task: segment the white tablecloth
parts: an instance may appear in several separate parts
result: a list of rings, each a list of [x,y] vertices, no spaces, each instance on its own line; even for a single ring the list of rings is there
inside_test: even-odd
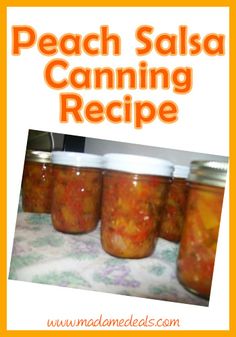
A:
[[[155,251],[150,257],[142,259],[121,259],[113,257],[103,251],[100,241],[100,227],[88,234],[76,235],[65,234],[55,231],[51,223],[50,215],[19,212],[17,219],[13,249],[9,277],[11,279],[68,287],[127,295],[207,306],[207,301],[188,292],[178,281],[176,277],[176,260],[178,252],[178,244],[172,243],[162,239],[158,239]]]

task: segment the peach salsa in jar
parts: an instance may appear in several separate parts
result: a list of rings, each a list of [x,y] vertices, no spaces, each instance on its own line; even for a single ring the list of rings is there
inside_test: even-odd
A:
[[[189,166],[175,165],[173,180],[170,186],[164,212],[163,213],[163,217],[161,223],[159,236],[167,240],[175,242],[179,242],[181,237],[182,229],[184,220],[184,216],[186,207],[188,186],[187,185],[186,180],[188,176],[189,172]]]
[[[51,209],[52,183],[52,173],[51,156],[51,152],[29,150],[26,153],[26,157],[24,167],[22,186],[22,207],[25,212],[42,213],[50,213]]]
[[[100,211],[102,184],[101,157],[96,155],[83,153],[59,151],[52,152],[53,172],[53,184],[52,207],[51,212],[52,222],[55,229],[62,232],[75,234],[80,233],[86,233],[91,231],[96,228],[98,222],[100,217]]]
[[[195,161],[191,163],[189,179],[189,187],[188,198],[185,221],[180,244],[180,248],[177,265],[178,265],[178,277],[181,283],[189,290],[205,298],[209,298],[210,294],[215,258],[219,227],[223,200],[225,183],[227,171],[227,163],[214,161]]]
[[[142,258],[148,256],[153,252],[156,243],[161,216],[167,193],[172,177],[173,167],[171,163],[167,161],[150,157],[121,154],[105,154],[103,162],[104,171],[103,180],[102,219],[101,224],[101,241],[104,250],[113,256],[125,258]]]

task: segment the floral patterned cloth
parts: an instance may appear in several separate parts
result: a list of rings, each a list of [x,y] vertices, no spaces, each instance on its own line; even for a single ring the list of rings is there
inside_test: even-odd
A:
[[[142,259],[123,259],[112,257],[103,251],[100,241],[100,227],[88,234],[73,235],[65,234],[55,231],[51,223],[50,215],[18,212],[13,249],[9,277],[11,279],[68,287],[141,297],[179,302],[207,306],[209,302],[192,294],[181,286],[176,277],[176,262],[178,251],[178,245],[159,238],[154,253],[150,257]]]

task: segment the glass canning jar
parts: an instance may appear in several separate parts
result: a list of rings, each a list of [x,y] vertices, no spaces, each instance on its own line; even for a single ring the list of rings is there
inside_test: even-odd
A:
[[[205,298],[209,298],[210,294],[214,266],[219,227],[224,193],[224,189],[227,171],[227,163],[223,162],[209,161],[195,161],[191,163],[189,179],[189,187],[187,207],[184,226],[180,243],[180,247],[177,265],[177,272],[179,281],[189,290]]]
[[[52,180],[52,176],[51,153],[49,152],[29,150],[26,153],[23,176],[22,185],[22,207],[25,212],[44,213],[50,213],[51,209]]]
[[[189,172],[189,166],[175,165],[173,180],[170,186],[164,211],[163,212],[163,216],[161,222],[160,231],[159,236],[167,240],[175,242],[179,242],[181,237],[182,229],[184,220],[184,216],[186,207],[188,186],[187,185],[186,180],[188,176]]]
[[[66,233],[84,233],[89,232],[96,228],[98,222],[100,217],[100,209],[102,185],[101,156],[91,154],[60,151],[56,151],[52,153],[53,171],[53,185],[52,204],[51,215],[54,228],[59,231]]]
[[[155,247],[161,215],[167,193],[169,183],[171,182],[173,167],[171,163],[167,161],[155,158],[140,156],[121,154],[108,154],[104,156],[103,167],[104,167],[103,184],[102,216],[101,223],[101,241],[104,250],[113,256],[127,258],[142,258],[150,255],[153,251]]]

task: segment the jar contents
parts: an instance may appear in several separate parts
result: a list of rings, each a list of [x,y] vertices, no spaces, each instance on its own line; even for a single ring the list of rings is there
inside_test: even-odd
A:
[[[154,250],[163,207],[167,188],[167,184],[163,178],[152,176],[139,176],[126,173],[106,172],[104,178],[103,204],[102,213],[102,243],[104,250],[115,256],[131,258],[138,258],[150,255]]]
[[[188,187],[186,181],[189,171],[189,167],[177,165],[174,172],[174,177],[169,190],[165,207],[161,223],[159,236],[167,240],[175,242],[179,242],[181,237],[182,229],[183,225],[187,199],[187,195]]]
[[[189,184],[189,191],[187,207],[185,221],[180,244],[180,248],[178,260],[178,277],[180,281],[187,289],[205,298],[209,298],[210,294],[214,266],[219,227],[224,193],[223,182],[216,179],[213,181],[201,178],[194,177]],[[214,170],[217,171],[217,169],[208,170],[207,174],[214,176]],[[204,161],[202,165],[207,166]],[[220,186],[213,186],[213,184],[218,185]],[[198,183],[199,179],[202,183]]]
[[[22,185],[22,207],[25,212],[44,213],[50,213],[51,209],[52,185],[52,166],[50,163],[50,153],[38,151],[29,151],[26,157],[24,168],[23,178]],[[27,156],[35,157],[31,160],[27,160]],[[36,158],[37,162],[32,160]]]
[[[59,231],[67,233],[84,233],[89,232],[96,228],[98,222],[100,217],[100,211],[102,183],[102,173],[100,169],[96,168],[89,168],[54,164],[53,169],[53,178],[54,182],[52,204],[52,220],[54,228]]]
[[[126,258],[140,258],[148,256],[153,252],[157,239],[161,216],[169,184],[171,180],[169,177],[164,177],[152,175],[137,174],[111,170],[104,171],[103,189],[102,212],[101,235],[102,245],[105,251],[114,256]]]

